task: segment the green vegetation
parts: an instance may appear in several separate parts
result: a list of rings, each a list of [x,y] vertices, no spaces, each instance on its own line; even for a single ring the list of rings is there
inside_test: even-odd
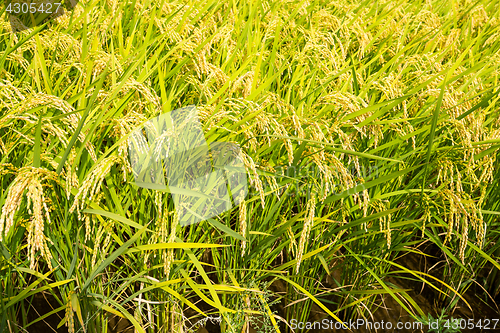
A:
[[[464,295],[474,289],[480,301],[493,306],[500,284],[498,219],[500,200],[498,188],[500,134],[498,81],[500,72],[500,2],[480,0],[322,1],[245,1],[83,0],[71,11],[41,26],[14,33],[4,10],[0,23],[0,332],[25,332],[58,313],[70,332],[107,332],[108,321],[124,317],[137,332],[190,332],[210,321],[218,324],[223,332],[241,332],[251,323],[265,332],[290,331],[289,320],[308,321],[317,310],[334,320],[364,319],[383,310],[384,300],[391,299],[414,319],[428,316],[409,291],[393,283],[397,277],[434,292],[436,307],[450,313],[458,306],[474,309]],[[221,216],[185,227],[178,225],[170,194],[136,186],[128,159],[127,136],[147,120],[187,105],[196,105],[207,141],[237,142],[242,149],[251,189],[243,203]],[[37,297],[50,298],[55,310],[34,320],[29,314]],[[432,269],[406,266],[405,260],[412,255],[433,262]]]

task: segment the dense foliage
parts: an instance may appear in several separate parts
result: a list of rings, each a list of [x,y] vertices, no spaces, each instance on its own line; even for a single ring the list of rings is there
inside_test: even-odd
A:
[[[498,78],[500,71],[500,3],[496,1],[445,0],[387,1],[258,0],[242,1],[87,0],[43,26],[13,32],[5,11],[0,22],[0,331],[23,332],[58,314],[70,332],[104,332],[111,318],[125,317],[137,332],[188,332],[213,321],[225,332],[240,332],[251,323],[263,331],[290,331],[289,320],[307,321],[317,310],[332,319],[367,318],[389,297],[415,319],[428,315],[406,290],[394,284],[394,278],[414,280],[436,292],[436,307],[451,312],[458,305],[470,307],[463,294],[476,287],[485,303],[493,304],[499,289],[498,193],[500,136]],[[170,193],[136,187],[128,157],[127,136],[147,120],[187,105],[196,105],[207,141],[235,142],[242,148],[251,191],[239,206],[218,217],[185,227],[178,225]],[[51,298],[55,309],[33,321],[29,315],[37,295]],[[432,270],[404,265],[408,256],[428,257],[436,263]]]

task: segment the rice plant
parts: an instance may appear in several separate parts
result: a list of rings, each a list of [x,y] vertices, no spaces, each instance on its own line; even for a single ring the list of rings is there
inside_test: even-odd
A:
[[[40,331],[101,332],[133,330],[137,332],[195,332],[201,328],[226,332],[297,332],[290,323],[329,320],[339,322],[380,316],[387,301],[393,303],[411,320],[449,316],[468,308],[477,320],[479,304],[498,314],[499,273],[498,218],[500,211],[498,153],[500,137],[498,77],[500,73],[500,1],[467,0],[364,1],[358,0],[260,0],[244,1],[86,0],[64,2],[64,12],[27,27],[16,21],[5,0],[0,23],[0,332],[36,332]],[[138,184],[137,175],[144,165],[133,165],[130,144],[153,119],[194,104],[203,134],[212,151],[210,160],[224,147],[239,147],[241,166],[248,179],[248,193],[240,188],[232,194],[232,209],[186,226],[177,207],[193,193]],[[184,138],[172,131],[158,139],[165,145]],[[429,295],[424,304],[415,295],[421,288]],[[410,265],[411,257],[426,261],[425,265]],[[206,195],[215,202],[219,197],[215,191]],[[413,290],[402,286],[406,283],[417,286]]]

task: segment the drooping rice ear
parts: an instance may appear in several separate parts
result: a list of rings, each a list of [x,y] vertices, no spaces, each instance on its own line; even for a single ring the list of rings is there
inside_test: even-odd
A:
[[[240,234],[244,237],[246,238],[247,226],[247,209],[245,199],[245,191],[241,189],[239,197],[239,222]],[[241,256],[243,257],[245,253],[246,245],[246,241],[242,241],[241,244],[241,248],[242,252]]]
[[[316,204],[316,200],[315,193],[313,193],[307,203],[306,208],[306,216],[304,220],[304,224],[303,228],[299,242],[297,256],[296,274],[298,273],[304,251],[305,251],[305,245],[309,238],[310,232],[314,223],[315,212]]]
[[[44,192],[43,187],[43,183],[51,180],[58,182],[58,176],[55,172],[42,168],[30,167],[19,168],[18,174],[14,180],[7,194],[7,197],[0,216],[0,241],[5,236],[13,225],[14,219],[24,197],[26,197],[27,204],[26,205],[30,217],[27,228],[28,232],[28,248],[31,268],[35,268],[35,251],[39,250],[42,256],[46,261],[49,268],[53,268],[50,261],[52,257],[49,251],[46,243],[47,239],[44,233],[44,222],[50,223],[50,212]]]
[[[72,213],[76,209],[78,214],[78,218],[81,219],[80,209],[83,209],[86,198],[90,201],[99,193],[101,189],[101,185],[105,177],[109,174],[110,170],[113,165],[118,164],[124,163],[122,158],[116,155],[112,155],[102,160],[97,167],[92,170],[91,173],[87,175],[75,197],[73,204],[70,208],[69,212]]]

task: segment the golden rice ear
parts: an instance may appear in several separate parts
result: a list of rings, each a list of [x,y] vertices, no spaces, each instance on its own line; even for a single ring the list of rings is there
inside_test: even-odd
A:
[[[305,137],[305,133],[302,127],[301,121],[295,112],[294,111],[291,117],[293,124],[295,132],[294,135],[295,135],[299,138],[304,139]]]
[[[74,325],[74,313],[75,309],[73,309],[72,303],[71,299],[73,294],[75,294],[75,291],[69,291],[68,296],[68,300],[66,305],[65,316],[66,320],[65,325],[68,329],[68,333],[73,333],[75,332]]]
[[[93,250],[91,262],[91,267],[95,267],[97,260],[99,254],[101,258],[105,258],[106,254],[106,249],[109,244],[111,239],[112,231],[115,225],[114,220],[105,220],[105,223],[100,223],[97,229],[94,226],[93,233],[95,236],[95,238],[93,241]],[[104,234],[106,235],[103,241],[102,239]],[[85,214],[86,218],[89,214]],[[90,240],[90,235],[88,235]]]
[[[73,204],[70,208],[69,212],[73,213],[76,208],[78,214],[78,218],[81,219],[81,215],[80,210],[85,206],[86,199],[90,201],[100,192],[101,186],[104,179],[109,173],[112,166],[116,164],[120,164],[124,163],[122,158],[116,155],[112,155],[102,160],[94,169],[91,173],[87,175],[75,197]]]
[[[291,254],[296,256],[298,247],[297,244],[297,242],[295,240],[295,236],[291,227],[290,225],[287,230],[287,235],[289,236],[290,242],[289,246],[289,250]]]
[[[422,204],[424,208],[424,213],[422,219],[422,225],[421,229],[422,233],[422,238],[425,234],[425,228],[427,223],[430,222],[432,215],[430,210],[432,201],[428,194],[424,193],[423,192],[423,197]]]
[[[465,251],[467,244],[470,224],[476,232],[476,242],[479,247],[482,247],[485,231],[485,224],[482,218],[482,214],[477,213],[479,206],[473,201],[468,193],[458,193],[446,188],[439,192],[438,195],[444,203],[445,210],[444,213],[445,220],[448,224],[448,230],[444,241],[444,245],[451,239],[453,231],[461,232],[461,236],[459,239],[459,258],[464,264],[465,260]]]
[[[239,224],[240,234],[245,238],[246,238],[247,228],[247,208],[245,200],[245,194],[246,194],[244,190],[241,190],[238,198],[239,204]],[[245,253],[246,247],[246,240],[245,240],[241,242],[241,256],[243,257]]]
[[[91,262],[91,267],[95,267],[96,261],[97,261],[97,257],[99,250],[101,242],[101,240],[105,230],[103,225],[101,223],[97,229],[96,231],[94,228],[95,237],[94,241],[94,245]]]
[[[392,218],[392,214],[389,214],[379,218],[380,231],[381,231],[385,234],[388,249],[390,249],[391,245],[392,236],[390,227],[390,223]],[[378,210],[376,207],[376,212],[381,212],[390,209],[390,202],[387,200],[377,200],[376,203]]]
[[[257,171],[256,166],[252,158],[247,154],[243,151],[241,151],[241,157],[249,174],[249,178],[250,184],[256,188],[260,196],[261,202],[262,207],[264,208],[265,204],[264,195],[265,197],[261,179],[260,178]]]
[[[302,230],[297,252],[297,258],[296,273],[298,274],[304,251],[306,242],[309,241],[310,232],[314,223],[315,212],[316,204],[316,193],[313,193],[307,203],[306,208],[306,214],[305,216],[303,230]]]
[[[13,225],[14,218],[20,206],[25,193],[28,213],[31,215],[27,226],[28,234],[28,247],[30,263],[30,268],[34,269],[36,264],[35,257],[35,253],[38,249],[42,256],[46,261],[49,268],[52,269],[51,259],[52,257],[47,245],[47,239],[44,233],[44,222],[50,223],[50,210],[47,204],[47,200],[44,194],[43,183],[50,181],[54,181],[58,182],[58,175],[54,172],[44,168],[24,167],[20,169],[9,190],[0,216],[0,241],[5,236]]]

